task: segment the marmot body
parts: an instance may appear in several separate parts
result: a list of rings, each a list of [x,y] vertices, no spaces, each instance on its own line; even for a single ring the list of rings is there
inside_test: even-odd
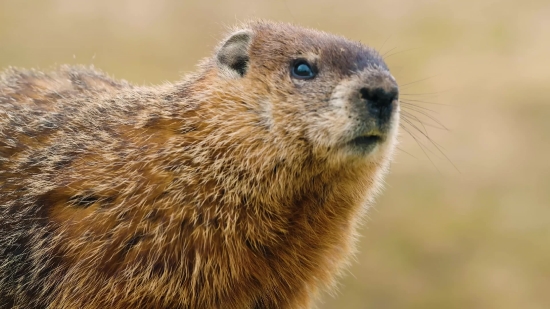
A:
[[[355,226],[378,188],[394,147],[398,123],[397,85],[380,56],[372,49],[337,36],[281,23],[249,22],[228,36],[216,50],[214,56],[202,62],[197,72],[179,82],[155,87],[140,87],[116,81],[91,68],[63,67],[54,73],[8,69],[0,77],[0,308],[307,308],[319,288],[330,288],[352,251]]]

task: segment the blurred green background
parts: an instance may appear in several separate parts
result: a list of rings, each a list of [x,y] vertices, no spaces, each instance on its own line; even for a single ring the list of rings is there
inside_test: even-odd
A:
[[[403,109],[414,123],[403,124],[416,138],[402,131],[400,147],[384,190],[362,227],[358,253],[336,296],[324,295],[319,308],[550,308],[550,2],[542,0],[382,1],[322,0],[216,1],[126,0],[0,0],[0,68],[11,66],[47,69],[63,63],[91,64],[115,76],[140,84],[151,84],[178,79],[183,73],[191,71],[200,59],[209,55],[227,26],[253,17],[293,22],[359,40],[380,50],[401,85]],[[412,125],[429,135],[431,142]],[[438,129],[441,122],[447,129]]]

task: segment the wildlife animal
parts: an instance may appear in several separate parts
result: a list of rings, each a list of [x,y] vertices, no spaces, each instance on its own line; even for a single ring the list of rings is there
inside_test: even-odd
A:
[[[309,308],[320,290],[332,289],[353,251],[357,225],[379,190],[394,151],[399,120],[398,86],[380,55],[370,47],[335,35],[290,24],[264,21],[251,21],[234,28],[219,44],[212,55],[201,62],[196,71],[178,81],[155,86],[140,86],[114,79],[92,67],[62,66],[51,72],[8,68],[0,74],[0,308],[36,309],[41,308]]]

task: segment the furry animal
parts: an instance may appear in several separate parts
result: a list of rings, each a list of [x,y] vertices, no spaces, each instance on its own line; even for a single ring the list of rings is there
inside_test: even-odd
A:
[[[309,308],[319,289],[331,289],[353,250],[356,225],[379,189],[382,176],[387,170],[396,139],[399,118],[398,87],[381,57],[375,50],[341,37],[288,24],[254,20],[235,29],[218,45],[213,56],[202,61],[197,71],[178,82],[148,88],[114,80],[93,68],[64,66],[52,73],[8,68],[0,77],[0,308]]]

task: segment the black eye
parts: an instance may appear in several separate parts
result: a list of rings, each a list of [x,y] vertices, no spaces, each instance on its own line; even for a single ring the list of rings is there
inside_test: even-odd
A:
[[[316,74],[310,64],[303,60],[301,60],[294,63],[291,70],[292,74],[293,77],[299,79],[309,79],[314,78]]]

